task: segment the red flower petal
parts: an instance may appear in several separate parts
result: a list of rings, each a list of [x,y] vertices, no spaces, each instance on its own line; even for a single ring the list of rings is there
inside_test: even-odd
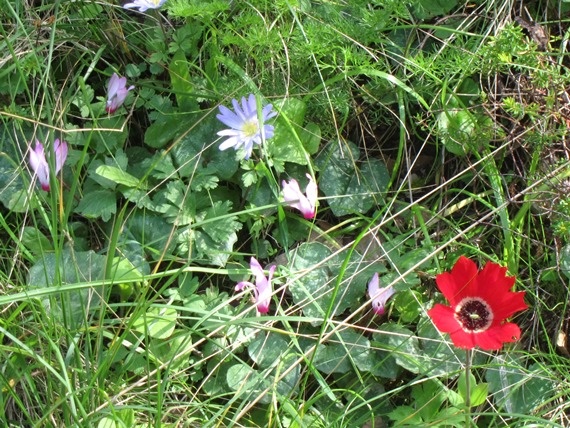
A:
[[[454,306],[465,297],[471,295],[470,292],[476,286],[475,281],[477,277],[477,265],[469,259],[463,256],[461,256],[454,266],[451,272],[447,272],[436,276],[436,282],[440,291],[441,291],[453,307]]]
[[[519,339],[521,334],[520,329],[515,323],[507,323],[489,328],[484,332],[476,334],[476,344],[481,348],[485,350],[497,350],[501,348],[503,344],[513,342]]]
[[[453,332],[457,330],[461,330],[461,327],[454,315],[454,311],[451,307],[440,304],[436,304],[433,308],[426,312],[430,318],[431,318],[436,327],[440,332],[449,333]]]
[[[495,317],[494,323],[498,320],[501,322],[507,318],[511,317],[515,313],[527,309],[528,305],[524,301],[525,291],[519,292],[508,292],[491,302],[490,304],[493,309]]]
[[[483,285],[488,284],[492,284],[494,289],[497,291],[504,292],[511,290],[515,282],[515,276],[507,276],[507,268],[493,262],[487,262],[479,274],[479,282]]]
[[[456,331],[451,333],[450,332],[450,337],[454,345],[459,348],[466,349],[473,349],[477,344],[476,338],[477,334],[473,333],[468,333],[460,329]]]
[[[488,262],[481,271],[477,273],[477,266],[470,260],[461,256],[450,272],[437,275],[436,280],[438,287],[450,302],[450,306],[436,304],[428,313],[437,329],[444,333],[449,333],[454,345],[460,348],[472,349],[476,346],[486,350],[499,350],[504,343],[516,341],[520,336],[520,329],[515,323],[505,323],[506,319],[515,313],[529,308],[524,301],[525,292],[511,292],[516,277],[507,276],[507,269],[493,262]]]

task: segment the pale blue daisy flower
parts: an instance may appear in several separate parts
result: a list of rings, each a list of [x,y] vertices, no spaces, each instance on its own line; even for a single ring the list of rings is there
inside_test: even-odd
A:
[[[167,0],[135,0],[122,6],[126,9],[133,8],[139,8],[139,12],[145,12],[149,9],[157,9],[161,7]]]
[[[231,128],[223,130],[217,133],[218,136],[228,137],[219,147],[220,150],[225,150],[232,147],[236,150],[244,149],[246,161],[251,155],[254,144],[260,145],[267,139],[273,137],[274,129],[273,125],[266,125],[265,122],[278,114],[274,110],[271,104],[265,105],[262,110],[259,118],[255,95],[250,94],[248,98],[242,97],[241,102],[241,107],[236,99],[231,100],[235,111],[233,111],[224,106],[219,107],[220,113],[216,117],[223,123]],[[261,123],[258,122],[261,117]]]

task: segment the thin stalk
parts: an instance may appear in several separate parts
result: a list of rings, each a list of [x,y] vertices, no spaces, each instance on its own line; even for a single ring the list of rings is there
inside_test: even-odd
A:
[[[465,411],[466,425],[464,425],[468,428],[472,425],[471,416],[471,406],[470,393],[471,395],[470,386],[471,367],[472,361],[472,350],[468,349],[466,352],[465,377],[465,386],[466,392],[465,399],[466,413]]]

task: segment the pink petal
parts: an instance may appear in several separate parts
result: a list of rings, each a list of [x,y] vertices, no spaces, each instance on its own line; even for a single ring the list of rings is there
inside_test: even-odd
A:
[[[379,315],[383,315],[385,311],[385,306],[388,299],[395,293],[395,289],[391,286],[381,288],[379,285],[379,274],[375,273],[372,278],[368,284],[368,293],[372,301],[372,306],[375,313]]]

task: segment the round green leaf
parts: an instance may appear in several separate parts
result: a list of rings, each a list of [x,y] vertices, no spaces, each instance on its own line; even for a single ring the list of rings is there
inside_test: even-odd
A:
[[[152,307],[144,314],[142,314],[134,320],[132,327],[134,330],[154,338],[165,339],[171,336],[175,329],[177,318],[177,311],[172,308],[164,308]]]

